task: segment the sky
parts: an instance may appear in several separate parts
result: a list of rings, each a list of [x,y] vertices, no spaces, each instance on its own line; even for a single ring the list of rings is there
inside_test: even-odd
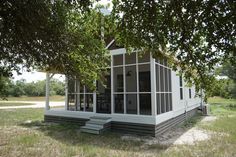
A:
[[[24,71],[23,70],[22,75],[17,75],[17,73],[15,72],[13,72],[13,80],[15,81],[23,79],[25,79],[27,83],[31,82],[35,82],[37,81],[46,79],[46,73],[42,72],[38,72],[36,71],[28,72]],[[64,81],[65,80],[65,76],[60,74],[56,74],[52,77],[61,81]]]
[[[30,72],[25,71],[27,70],[23,70],[21,71],[22,75],[17,75],[17,73],[15,72],[13,72],[13,80],[15,81],[23,79],[27,80],[25,81],[27,82],[35,82],[37,81],[46,79],[46,73],[34,71]],[[64,75],[56,74],[52,77],[61,81],[64,81],[65,77]],[[112,0],[103,0],[99,1],[99,4],[101,4],[105,5],[112,2],[110,1]],[[109,9],[110,11],[112,6],[112,4]]]

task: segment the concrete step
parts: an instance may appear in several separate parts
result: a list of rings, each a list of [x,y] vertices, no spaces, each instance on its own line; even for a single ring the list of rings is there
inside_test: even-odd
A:
[[[85,123],[87,124],[93,124],[100,125],[104,125],[109,122],[99,121],[94,120],[90,120]]]
[[[99,134],[103,132],[108,129],[110,128],[104,128],[104,124],[105,125],[108,123],[110,123],[111,119],[110,117],[106,117],[92,116],[94,117],[90,117],[90,120],[86,122],[85,126],[82,126],[80,130],[82,131],[80,132],[84,132],[94,134]]]
[[[94,117],[90,117],[90,121],[98,122],[102,122],[106,123],[111,121],[111,118],[110,117],[106,117],[92,116]]]

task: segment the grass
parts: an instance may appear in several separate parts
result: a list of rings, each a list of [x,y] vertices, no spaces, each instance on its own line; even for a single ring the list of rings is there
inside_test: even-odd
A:
[[[0,107],[11,106],[21,106],[30,105],[34,105],[34,103],[30,103],[16,102],[8,102],[0,101]]]
[[[225,104],[223,105],[230,104],[236,104],[236,99],[226,99],[219,97],[212,97],[208,99],[208,103],[211,104]]]
[[[79,127],[75,125],[67,125],[49,124],[43,123],[43,109],[24,109],[4,110],[0,110],[0,156],[17,157],[17,156],[32,157],[46,157],[57,156],[62,157],[77,156],[90,157],[97,156],[101,157],[112,156],[155,156],[162,157],[166,156],[173,157],[180,157],[185,156],[192,157],[196,156],[201,157],[206,157],[210,156],[219,157],[231,157],[236,156],[236,109],[229,105],[235,103],[235,100],[230,103],[222,103],[227,100],[222,99],[218,102],[213,99],[215,103],[211,107],[212,114],[219,118],[215,121],[208,124],[210,125],[202,125],[200,122],[201,117],[199,116],[192,119],[186,124],[184,126],[189,127],[196,126],[211,131],[222,134],[222,136],[213,136],[211,140],[199,142],[194,145],[168,146],[152,145],[146,145],[142,142],[126,141],[121,140],[120,135],[112,133],[107,133],[100,136],[81,133],[78,131]]]
[[[38,96],[32,97],[22,96],[20,97],[7,97],[7,100],[10,101],[45,101],[45,97],[43,96]],[[50,96],[50,101],[65,101],[65,97],[63,96],[57,95],[53,95],[55,96]]]

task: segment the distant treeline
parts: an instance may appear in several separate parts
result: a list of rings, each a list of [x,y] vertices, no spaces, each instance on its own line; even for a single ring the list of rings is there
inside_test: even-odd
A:
[[[218,80],[212,85],[213,89],[212,95],[210,96],[219,96],[225,98],[236,98],[236,82],[235,82],[231,79],[222,79]]]
[[[7,79],[5,83],[6,83],[5,90],[6,93],[4,94],[7,96],[12,96],[16,97],[23,96],[45,96],[45,87],[46,83],[45,80],[41,81],[34,82],[28,83],[24,80],[13,81],[9,79]],[[64,95],[65,93],[65,89],[64,82],[62,82],[56,79],[52,79],[50,82],[50,95]]]

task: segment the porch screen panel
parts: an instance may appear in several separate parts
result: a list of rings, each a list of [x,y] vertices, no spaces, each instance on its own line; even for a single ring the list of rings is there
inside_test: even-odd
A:
[[[126,54],[125,55],[125,63],[126,65],[131,64],[136,64],[136,53],[128,53]]]
[[[113,77],[114,85],[114,92],[124,92],[124,84],[123,67],[114,67]]]
[[[76,81],[75,77],[68,77],[68,104],[67,108],[68,110],[72,110],[72,111],[76,110],[76,101],[77,97],[75,93],[76,93]]]
[[[89,112],[93,112],[93,102],[94,104],[93,96],[93,92],[92,90],[88,88],[84,85],[80,83],[79,79],[74,77],[73,79],[72,77],[68,79],[68,99],[69,103],[68,110],[77,111]]]
[[[151,87],[150,70],[150,65],[148,64],[144,64],[146,65],[139,65],[139,74],[139,96],[140,114],[143,115],[151,115]]]
[[[98,81],[97,81],[96,102],[96,112],[99,113],[111,113],[111,75],[110,68],[108,68],[106,72],[106,76],[104,78],[103,85],[102,82]]]
[[[139,94],[140,104],[140,114],[143,115],[151,115],[151,94]]]
[[[113,65],[115,66],[119,65],[123,65],[123,54],[119,55],[114,55],[113,58]]]
[[[151,115],[151,91],[150,68],[150,53],[144,53],[132,52],[134,53],[129,53],[117,55],[113,55],[113,61],[112,66],[113,72],[112,80],[113,78],[113,103],[114,113],[129,114]]]
[[[137,114],[137,94],[126,94],[126,107],[127,105],[126,109],[127,109],[126,113],[129,114]]]
[[[114,101],[115,99],[114,103],[115,109],[115,113],[124,113],[124,95],[122,94],[115,94],[114,97]]]
[[[156,59],[156,96],[157,114],[160,114],[172,111],[172,93],[171,76],[171,70],[169,66],[168,68],[168,64],[166,59]]]
[[[137,92],[137,79],[136,70],[136,66],[126,66],[125,68],[125,72],[126,78],[125,76],[126,82],[126,92]]]
[[[85,95],[83,93],[78,95],[80,99],[79,100],[79,105],[78,110],[80,111],[84,111],[85,109]]]
[[[89,112],[93,112],[93,94],[85,94],[85,111]]]
[[[150,62],[150,53],[138,53],[138,63],[145,63],[146,61],[146,63]]]
[[[136,63],[136,53],[132,53],[131,55],[127,54],[125,56],[125,87],[126,85],[125,89],[126,113],[127,114],[137,114],[137,76],[136,65],[130,64],[131,63]]]
[[[151,92],[151,87],[150,72],[150,65],[148,64],[146,65],[139,65],[139,92]]]

